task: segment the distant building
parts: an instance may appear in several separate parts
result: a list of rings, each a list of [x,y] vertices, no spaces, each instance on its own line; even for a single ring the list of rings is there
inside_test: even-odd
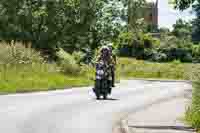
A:
[[[158,0],[147,0],[147,5],[143,8],[145,8],[144,13],[144,19],[146,22],[151,28],[152,29],[157,29],[158,27]]]
[[[148,24],[150,32],[151,31],[152,31],[156,29],[158,29],[158,0],[146,0],[146,4],[143,6],[139,12],[137,12],[137,16],[140,17],[137,19],[143,18],[146,23]],[[134,17],[133,19],[134,15],[130,15],[133,13],[129,13],[130,17],[129,15],[130,19],[129,17],[129,23],[131,23],[131,21],[135,21]],[[134,9],[129,9],[129,12],[134,12]]]

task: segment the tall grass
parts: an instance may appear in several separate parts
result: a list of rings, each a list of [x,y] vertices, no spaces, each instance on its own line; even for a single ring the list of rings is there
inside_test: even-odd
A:
[[[64,75],[63,73],[55,71],[57,67],[56,65],[50,64],[31,64],[27,65],[24,65],[8,66],[5,68],[4,66],[0,66],[1,71],[0,76],[0,92],[10,92],[8,93],[23,92],[36,91],[49,90],[65,88],[79,86],[85,86],[91,84],[91,80],[84,75],[85,76],[72,76]]]
[[[188,80],[189,78],[190,72],[190,68],[192,64],[185,64],[181,63],[178,61],[176,61],[168,63],[154,63],[141,60],[138,60],[126,58],[121,58],[119,61],[119,65],[118,70],[120,70],[119,74],[120,74],[121,77],[128,78],[149,78],[168,79],[177,79],[184,80],[182,79]]]
[[[44,61],[42,57],[39,52],[38,52],[31,48],[31,44],[27,44],[26,47],[19,42],[8,44],[4,43],[6,42],[1,42],[0,45],[0,64],[9,64],[7,65],[14,64],[25,64],[38,63],[42,63]]]
[[[191,79],[193,82],[193,89],[194,87],[192,94],[192,102],[189,108],[187,109],[186,114],[186,118],[187,122],[193,126],[195,128],[199,130],[199,133],[200,133],[200,67],[197,65],[193,65],[192,69],[191,70]]]
[[[72,75],[76,75],[80,74],[81,70],[80,66],[78,65],[74,57],[75,56],[73,56],[70,54],[66,52],[62,49],[60,49],[57,53],[57,57],[58,55],[59,59],[58,63],[63,73]]]
[[[55,63],[48,63],[43,59],[41,54],[35,50],[31,49],[30,44],[27,48],[19,42],[16,43],[11,45],[4,43],[0,43],[0,93],[4,93],[28,92],[33,91],[51,90],[55,89],[72,87],[77,86],[85,86],[91,84],[92,82],[91,78],[87,75],[85,74],[77,73],[73,74],[74,71],[68,70],[69,71],[73,73],[71,73],[68,72],[64,73],[63,71],[64,67],[63,66],[59,66]],[[74,66],[73,66],[65,68],[66,69],[70,69],[74,70]]]

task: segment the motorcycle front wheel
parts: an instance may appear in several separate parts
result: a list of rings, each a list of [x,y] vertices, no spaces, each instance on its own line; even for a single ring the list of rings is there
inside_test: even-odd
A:
[[[108,99],[107,98],[107,94],[104,94],[103,97],[104,100]]]

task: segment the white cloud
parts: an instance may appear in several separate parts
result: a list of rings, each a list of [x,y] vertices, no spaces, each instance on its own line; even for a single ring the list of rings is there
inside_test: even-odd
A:
[[[196,16],[193,14],[191,14],[191,9],[186,10],[182,12],[174,9],[172,5],[170,4],[169,4],[168,0],[159,0],[158,6],[159,10],[159,27],[166,27],[170,29],[172,29],[172,25],[176,23],[176,20],[180,18],[185,20],[187,21],[192,19]]]

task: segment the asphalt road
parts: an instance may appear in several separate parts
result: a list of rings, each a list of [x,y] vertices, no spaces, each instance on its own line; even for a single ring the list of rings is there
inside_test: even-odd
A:
[[[119,120],[123,116],[131,112],[131,113],[143,110],[147,107],[160,102],[165,101],[177,96],[184,95],[187,91],[191,91],[191,85],[187,83],[183,82],[166,82],[152,81],[134,80],[129,81],[123,81],[114,88],[113,92],[109,100],[103,100],[97,101],[91,89],[92,88],[78,88],[71,90],[58,91],[48,92],[43,92],[26,94],[8,95],[0,96],[0,132],[3,133],[112,133],[115,122]]]

